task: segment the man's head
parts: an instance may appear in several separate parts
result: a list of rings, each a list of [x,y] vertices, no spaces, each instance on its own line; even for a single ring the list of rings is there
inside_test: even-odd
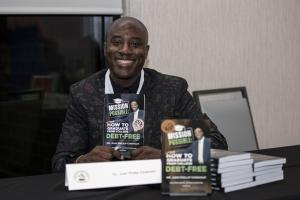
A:
[[[131,104],[131,108],[134,113],[138,108],[138,104],[137,101],[132,101]]]
[[[149,48],[148,43],[148,33],[146,28],[143,23],[136,19],[131,17],[123,17],[113,22],[109,29],[107,33],[105,47],[105,56],[111,71],[111,76],[115,82],[123,85],[121,86],[127,87],[131,85],[138,77],[147,57]]]
[[[202,129],[201,128],[197,128],[194,130],[194,134],[197,140],[200,140],[204,134]]]

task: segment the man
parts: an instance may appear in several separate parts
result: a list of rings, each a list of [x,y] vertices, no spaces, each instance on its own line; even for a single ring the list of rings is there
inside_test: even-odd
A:
[[[129,127],[129,132],[136,132],[142,129],[143,129],[144,121],[144,111],[139,109],[139,107],[137,101],[133,101],[130,103],[132,112],[130,113],[128,117]]]
[[[206,163],[210,161],[210,143],[209,139],[206,138],[205,139],[203,130],[201,128],[197,128],[194,130],[195,140],[192,145],[193,159],[193,164],[199,164]]]
[[[146,145],[131,152],[131,159],[149,159],[160,158],[161,139],[160,130],[160,123],[162,119],[169,118],[207,118],[206,115],[202,115],[194,102],[192,97],[187,90],[187,84],[185,80],[178,77],[165,75],[151,69],[143,68],[149,50],[148,39],[148,32],[145,26],[139,20],[129,17],[124,17],[115,21],[110,27],[107,33],[105,47],[105,55],[109,69],[98,72],[91,76],[71,86],[70,93],[71,99],[71,103],[68,109],[55,155],[52,160],[52,167],[54,171],[64,171],[66,163],[98,162],[109,161],[116,158],[120,158],[120,154],[110,147],[102,146],[103,136],[103,115],[104,103],[103,101],[105,94],[114,93],[136,93],[145,95],[145,111],[144,144]],[[207,137],[211,138],[212,146],[216,148],[227,148],[227,144],[225,139],[217,130],[214,124],[210,120],[211,132]]]

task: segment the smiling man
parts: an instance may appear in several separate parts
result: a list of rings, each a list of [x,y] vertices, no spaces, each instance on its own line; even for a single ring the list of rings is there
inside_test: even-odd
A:
[[[70,92],[71,100],[62,129],[56,152],[52,160],[52,167],[54,171],[64,171],[66,163],[98,162],[109,161],[120,158],[119,152],[109,147],[102,145],[103,137],[103,124],[104,98],[105,94],[120,93],[136,93],[145,95],[145,109],[144,146],[132,151],[130,155],[131,159],[149,159],[160,158],[161,148],[160,122],[164,119],[169,118],[175,118],[206,119],[210,132],[206,137],[210,138],[212,143],[212,147],[226,149],[227,145],[226,140],[207,116],[201,113],[187,89],[188,86],[186,81],[179,77],[162,74],[152,69],[143,68],[149,50],[148,39],[148,32],[143,23],[136,19],[131,17],[124,17],[117,20],[112,24],[107,33],[105,47],[105,55],[108,65],[108,69],[103,70],[71,86]]]
[[[138,78],[143,67],[148,54],[149,47],[148,42],[148,34],[147,30],[143,24],[136,20],[132,18],[123,18],[112,24],[107,34],[107,39],[105,47],[105,54],[107,62],[110,68],[110,75],[114,82],[118,84],[122,87],[128,87],[132,85]]]

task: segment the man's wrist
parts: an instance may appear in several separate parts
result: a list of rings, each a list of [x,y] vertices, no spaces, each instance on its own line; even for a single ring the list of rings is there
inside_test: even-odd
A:
[[[74,163],[80,163],[80,159],[85,155],[81,155],[77,157]]]

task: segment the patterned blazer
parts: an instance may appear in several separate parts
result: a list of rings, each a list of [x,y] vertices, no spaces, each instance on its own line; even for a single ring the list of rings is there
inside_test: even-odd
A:
[[[70,91],[71,102],[68,108],[60,137],[55,154],[52,159],[52,167],[53,171],[64,171],[66,163],[74,162],[77,157],[90,151],[97,145],[102,145],[103,135],[103,122],[104,104],[105,76],[106,70],[102,70],[94,74],[87,78],[76,83],[71,86]],[[192,119],[199,118],[206,119],[210,132],[206,137],[211,139],[213,148],[227,149],[227,145],[226,140],[207,116],[202,114],[196,105],[191,95],[187,90],[188,86],[187,82],[183,78],[162,74],[152,69],[144,68],[145,74],[143,87],[140,94],[145,94],[145,111],[144,144],[150,146],[161,149],[161,139],[160,124],[161,120],[169,118],[188,118]]]

